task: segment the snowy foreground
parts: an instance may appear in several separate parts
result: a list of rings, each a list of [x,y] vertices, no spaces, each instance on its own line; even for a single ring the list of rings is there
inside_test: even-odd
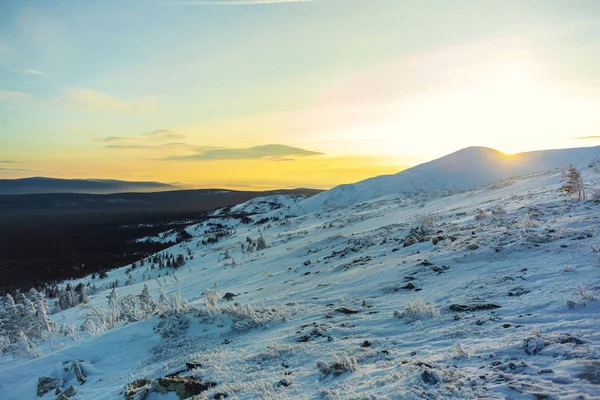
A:
[[[187,229],[193,238],[163,253],[193,255],[180,268],[151,268],[148,261],[132,270],[128,267],[109,272],[107,279],[86,279],[101,290],[89,296],[94,307],[106,307],[111,283],[119,279],[118,296],[139,295],[146,284],[157,304],[163,289],[169,300],[162,299],[163,315],[129,323],[123,320],[104,332],[75,332],[38,343],[42,356],[35,358],[0,356],[0,399],[35,399],[39,376],[63,378],[63,389],[74,384],[77,399],[124,399],[126,385],[138,379],[163,377],[173,372],[215,383],[195,398],[348,399],[495,398],[532,399],[600,399],[600,280],[600,242],[596,234],[600,217],[600,203],[561,197],[558,189],[563,183],[562,172],[553,170],[500,181],[459,193],[427,191],[382,197],[367,202],[292,215],[294,205],[251,217],[256,223],[243,224],[239,219],[218,218]],[[87,310],[77,307],[51,315],[57,326],[82,326]],[[600,175],[586,164],[580,166],[588,188],[600,187]],[[80,385],[72,369],[66,372],[63,363],[76,359],[87,376]],[[137,399],[177,399],[176,393],[140,392]],[[230,232],[215,243],[201,243],[217,230]],[[41,398],[56,399],[54,389]],[[256,246],[262,236],[267,247]]]

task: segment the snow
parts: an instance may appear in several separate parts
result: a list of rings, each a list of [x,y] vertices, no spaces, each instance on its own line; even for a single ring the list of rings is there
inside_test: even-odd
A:
[[[488,149],[471,148],[390,177],[380,177],[328,191],[298,203],[282,201],[284,209],[241,207],[265,212],[270,221],[260,225],[219,217],[187,229],[194,238],[164,251],[173,254],[194,254],[180,269],[149,269],[149,262],[128,272],[129,266],[109,272],[109,278],[70,281],[96,284],[100,290],[89,297],[95,306],[106,306],[110,283],[117,279],[122,283],[131,276],[132,284],[118,288],[120,297],[140,293],[146,284],[157,301],[162,286],[168,296],[177,293],[199,310],[181,314],[190,325],[167,339],[154,330],[162,319],[158,317],[119,326],[95,336],[82,332],[74,338],[55,338],[54,347],[66,346],[52,352],[48,341],[38,344],[45,356],[35,359],[5,355],[0,358],[0,392],[3,399],[35,399],[38,376],[61,376],[62,361],[80,359],[89,372],[87,383],[76,386],[81,399],[122,399],[125,385],[137,378],[158,378],[179,370],[190,360],[202,366],[183,373],[218,384],[203,394],[207,399],[224,392],[232,398],[322,399],[415,399],[428,398],[463,399],[596,398],[600,392],[594,373],[598,375],[600,350],[600,244],[596,235],[600,214],[600,203],[561,197],[562,168],[571,162],[579,167],[588,190],[600,186],[600,174],[587,165],[598,156],[599,148],[560,150],[519,155],[504,163],[504,156]],[[322,374],[316,366],[318,360],[330,365],[337,360],[357,360],[357,369],[337,376]],[[207,311],[205,291],[216,287],[236,295],[231,302],[219,299],[218,310]],[[83,323],[84,310],[74,308],[51,315],[58,325]],[[219,223],[230,232],[216,243],[200,244],[213,223]],[[269,246],[261,251],[244,252],[241,245],[262,236]],[[451,311],[450,305],[470,307],[499,306],[475,311]],[[410,178],[428,187],[410,191]],[[410,234],[420,240],[404,248],[404,241]],[[169,397],[154,393],[147,398],[164,399]],[[468,170],[477,171],[465,177],[455,176]]]
[[[230,208],[223,208],[215,210],[212,214],[214,216],[220,216],[228,214],[260,214],[282,208],[287,208],[299,202],[305,198],[301,196],[279,195],[274,195],[257,198],[254,198],[244,203],[236,205]]]
[[[519,175],[558,168],[566,168],[570,163],[576,165],[592,161],[600,158],[600,147],[594,147],[554,150],[548,150],[506,155],[496,150],[483,147],[469,147],[435,160],[417,166],[392,175],[374,177],[351,185],[342,185],[304,200],[293,210],[296,215],[315,212],[324,209],[359,203],[384,196],[425,191],[446,191],[471,189],[485,184]]]

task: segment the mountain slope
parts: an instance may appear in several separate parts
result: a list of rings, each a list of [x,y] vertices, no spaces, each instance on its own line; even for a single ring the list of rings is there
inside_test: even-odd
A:
[[[298,215],[317,211],[321,209],[359,203],[383,196],[424,191],[461,190],[471,189],[488,183],[518,175],[565,167],[569,164],[576,165],[589,162],[600,157],[600,146],[594,147],[538,151],[507,155],[496,150],[483,147],[469,147],[435,160],[414,167],[393,175],[387,175],[371,178],[349,185],[341,185],[299,203],[292,211]]]
[[[44,355],[34,359],[6,354],[0,356],[0,389],[3,399],[34,400],[39,376],[61,377],[63,390],[74,384],[82,399],[122,399],[125,385],[137,379],[161,378],[169,374],[197,377],[216,384],[197,398],[356,399],[474,399],[594,398],[598,394],[600,285],[595,228],[600,217],[600,206],[592,201],[580,202],[558,196],[563,181],[560,172],[534,174],[466,192],[450,194],[419,193],[419,204],[408,198],[380,198],[365,204],[340,207],[315,214],[269,221],[264,224],[244,224],[240,220],[216,218],[187,229],[194,237],[161,253],[188,255],[185,265],[177,269],[163,265],[156,267],[151,259],[113,271],[105,278],[87,278],[70,282],[71,286],[90,283],[89,300],[94,307],[106,307],[111,287],[119,281],[118,294],[124,305],[135,304],[146,284],[160,311],[147,318],[128,309],[116,327],[89,326],[78,332],[89,309],[70,308],[51,315],[58,328],[51,344],[47,338],[36,343]],[[73,373],[64,372],[63,363],[78,359],[87,376],[85,384],[79,384]],[[583,178],[590,188],[600,186],[600,175],[586,167]],[[267,248],[249,251],[250,245],[263,237]],[[145,399],[167,399],[176,397],[152,392]],[[212,304],[208,296],[219,287],[220,299]],[[200,242],[219,232],[226,232],[218,241]],[[159,299],[163,290],[172,300]],[[258,214],[251,218],[257,222],[266,216]],[[42,399],[55,399],[53,391]]]

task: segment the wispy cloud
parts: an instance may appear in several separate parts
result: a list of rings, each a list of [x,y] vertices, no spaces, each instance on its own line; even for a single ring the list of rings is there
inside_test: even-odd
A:
[[[111,149],[128,149],[132,150],[141,149],[184,149],[197,151],[197,147],[184,143],[167,143],[152,145],[140,143],[126,143],[124,144],[108,144],[103,147]]]
[[[33,96],[29,94],[23,92],[11,91],[0,90],[0,101],[8,102],[17,101],[24,101],[28,100],[33,99]]]
[[[571,139],[573,140],[595,140],[600,139],[600,136],[596,135],[597,136],[589,136],[577,137]]]
[[[20,161],[8,160],[0,160],[0,164],[21,164],[21,162]]]
[[[172,141],[184,139],[187,136],[167,129],[155,129],[155,130],[137,135],[133,136],[118,136],[96,137],[91,139],[92,142],[106,143],[125,142],[126,144],[118,146],[105,146],[111,148],[150,148],[157,147],[156,144],[163,142],[160,146],[171,145],[187,145],[184,143],[173,143]],[[165,142],[171,142],[171,143],[163,143]]]
[[[70,88],[63,90],[62,96],[53,100],[53,103],[65,108],[94,111],[109,111],[132,112],[143,112],[157,110],[157,105],[156,98],[152,97],[143,97],[124,100],[101,91],[87,88]]]
[[[44,72],[38,70],[32,69],[24,69],[26,70],[22,70],[22,72],[29,75],[42,76],[46,77],[48,74]]]
[[[150,132],[145,133],[140,135],[150,140],[159,141],[165,141],[182,139],[186,137],[186,136],[167,129],[157,129]]]
[[[299,3],[321,1],[319,0],[209,0],[205,1],[199,0],[194,1],[180,1],[175,4],[182,5],[194,6],[211,5],[252,5],[271,4],[294,3]]]
[[[34,170],[19,168],[0,167],[0,171],[7,171],[24,172],[33,172],[36,170]]]
[[[282,160],[294,156],[307,156],[322,155],[322,153],[302,149],[279,144],[269,144],[265,145],[246,148],[212,148],[200,150],[197,154],[184,156],[173,157],[167,158],[170,160],[191,160],[204,161],[227,160],[239,160],[262,159]]]
[[[94,142],[109,143],[121,141],[125,141],[135,139],[135,138],[116,136],[112,136],[108,137],[103,137],[93,138],[90,140]]]

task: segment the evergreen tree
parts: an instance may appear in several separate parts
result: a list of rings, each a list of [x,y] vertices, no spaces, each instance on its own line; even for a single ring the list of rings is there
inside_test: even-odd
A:
[[[37,329],[40,333],[40,336],[47,332],[53,332],[55,324],[47,315],[47,308],[42,300],[38,300],[37,307],[36,319]]]
[[[568,196],[577,194],[579,200],[585,200],[586,196],[584,183],[580,173],[573,165],[569,165],[568,169],[564,175],[566,182],[559,190],[564,193],[564,195]]]
[[[20,320],[20,326],[22,331],[27,335],[31,337],[40,338],[41,336],[41,332],[38,328],[36,312],[36,308],[30,299],[25,299],[25,304],[22,305],[22,316]]]
[[[87,294],[87,291],[85,287],[82,287],[80,292],[78,300],[79,304],[87,304],[89,301]]]

